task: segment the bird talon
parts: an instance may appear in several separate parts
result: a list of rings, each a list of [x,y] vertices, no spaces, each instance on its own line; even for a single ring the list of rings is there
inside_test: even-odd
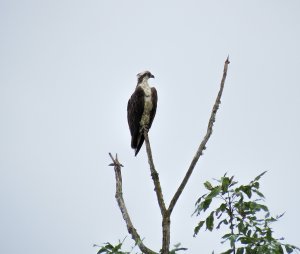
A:
[[[149,129],[147,127],[143,127],[142,129],[143,133],[145,130],[148,134]]]

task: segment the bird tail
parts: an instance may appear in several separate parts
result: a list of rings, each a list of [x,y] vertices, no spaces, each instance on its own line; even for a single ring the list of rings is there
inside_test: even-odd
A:
[[[135,155],[136,157],[139,152],[144,142],[144,135],[141,133],[138,138],[137,141],[135,149]]]

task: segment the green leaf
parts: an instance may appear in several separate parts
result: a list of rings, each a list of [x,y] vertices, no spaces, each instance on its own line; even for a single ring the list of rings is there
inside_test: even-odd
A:
[[[246,237],[240,237],[239,241],[243,244],[248,244],[252,242],[251,239],[252,238]]]
[[[249,238],[250,237],[252,232],[250,229],[246,234]]]
[[[265,215],[265,219],[269,218],[270,216],[270,212],[267,212]]]
[[[270,241],[273,239],[272,236],[272,232],[270,228],[267,228],[266,237],[267,240]]]
[[[278,220],[273,217],[270,217],[266,219],[266,223],[270,224],[268,223],[272,222],[276,222]]]
[[[206,218],[206,230],[207,228],[210,232],[211,231],[213,230],[214,222],[214,212],[209,213],[211,214]]]
[[[281,214],[276,216],[276,220],[277,220],[283,216],[284,216],[285,213],[283,213]]]
[[[114,247],[113,245],[108,242],[107,243],[106,242],[104,246],[102,246],[102,247],[97,253],[97,254],[104,253],[112,253],[112,251]]]
[[[230,182],[230,178],[226,177],[222,177],[221,187],[223,192],[224,193],[228,191],[228,189]]]
[[[195,226],[194,233],[194,237],[197,235],[203,225],[204,225],[205,221],[200,221],[196,227]]]
[[[211,199],[217,196],[220,192],[221,191],[220,186],[219,186],[212,188],[210,193],[207,195],[207,199]]]
[[[242,220],[241,220],[239,224],[238,222],[238,229],[241,234],[241,232],[244,233],[245,231],[244,232],[245,226]]]
[[[195,204],[196,207],[199,203],[200,203],[202,199],[206,197],[206,194],[203,195],[199,198],[198,199]]]
[[[129,252],[125,252],[121,251],[121,249],[123,242],[118,243],[120,244],[115,245],[115,246],[108,242],[106,243],[105,244],[105,245],[101,247],[101,249],[96,253],[99,254],[103,253],[108,254],[129,254]]]
[[[112,244],[108,243],[105,245],[105,248],[112,250],[114,247]]]
[[[248,197],[249,198],[251,198],[252,194],[252,191],[250,186],[246,185],[247,186],[241,186],[241,191],[245,193]]]
[[[220,209],[223,213],[226,209],[226,204],[224,203],[222,203],[219,208],[220,208]]]
[[[115,246],[112,250],[114,252],[118,252],[119,249],[121,249],[122,243],[119,243],[119,244]]]
[[[260,184],[258,183],[260,182],[254,182],[252,185],[254,188],[259,189]]]
[[[225,220],[220,221],[216,228],[219,229],[222,223],[223,224],[228,225],[228,223],[227,219],[223,219]]]
[[[200,205],[200,212],[202,210],[206,211],[209,207],[212,201],[212,199],[208,198],[206,198]]]
[[[238,248],[236,254],[243,254],[244,252],[244,248]]]
[[[285,245],[286,252],[288,253],[292,253],[294,249],[288,245]]]
[[[256,177],[255,177],[254,181],[258,181],[267,171],[265,171],[259,175]]]
[[[258,206],[256,206],[260,209],[265,211],[266,212],[270,211],[269,210],[267,206],[266,205],[258,204]]]
[[[258,236],[257,232],[255,232],[252,237],[254,238],[258,238]]]
[[[284,246],[287,252],[288,253],[292,253],[294,250],[299,251],[300,251],[300,249],[297,247],[293,245],[287,244],[284,245]]]
[[[230,249],[226,251],[221,253],[222,254],[228,254],[233,253],[234,250],[232,249]]]
[[[216,212],[217,219],[219,219],[222,215],[223,213],[226,209],[226,205],[227,204],[223,203],[215,210]]]
[[[235,248],[235,244],[237,236],[238,235],[233,235],[235,234],[232,235],[229,237],[230,245],[232,248]]]
[[[104,253],[104,252],[109,253],[107,249],[103,247],[97,252],[97,254]]]
[[[276,253],[283,254],[284,254],[284,253],[283,249],[281,245],[278,245],[278,252]]]
[[[223,234],[222,239],[227,239],[233,234],[229,233],[224,235]]]
[[[211,190],[213,187],[209,181],[206,181],[204,184],[205,188],[209,190]]]
[[[239,183],[237,182],[231,182],[229,186],[230,187],[234,186],[235,185]],[[233,190],[229,191],[232,192],[232,191]],[[232,176],[232,178],[233,178],[233,177]]]
[[[278,253],[273,251],[275,250],[273,248],[271,249],[268,247],[270,246],[265,244],[261,246],[256,246],[252,251],[251,249],[247,247],[247,251],[246,254],[248,253],[253,254],[251,253],[255,254],[260,253],[272,254],[276,254]]]
[[[255,189],[251,190],[258,195],[260,197],[264,199],[265,197],[261,192]]]

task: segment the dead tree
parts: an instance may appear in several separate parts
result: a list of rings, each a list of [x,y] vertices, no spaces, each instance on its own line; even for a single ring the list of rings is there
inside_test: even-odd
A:
[[[160,253],[165,254],[169,254],[170,250],[170,218],[173,210],[193,171],[199,159],[206,147],[206,145],[212,133],[217,111],[218,111],[220,105],[229,63],[229,58],[227,58],[224,65],[224,69],[219,91],[214,104],[212,110],[208,124],[207,131],[197,150],[185,175],[181,183],[170,202],[169,206],[166,206],[163,195],[162,189],[160,184],[159,175],[156,170],[154,165],[150,143],[147,130],[144,130],[144,135],[149,165],[152,179],[155,187],[155,191],[162,217],[162,247]],[[117,154],[115,158],[109,153],[112,160],[111,164],[114,168],[116,180],[116,191],[115,195],[116,199],[129,233],[143,254],[156,254],[158,253],[145,246],[140,236],[134,227],[131,220],[124,201],[122,193],[122,182],[121,167],[124,167],[118,160]]]

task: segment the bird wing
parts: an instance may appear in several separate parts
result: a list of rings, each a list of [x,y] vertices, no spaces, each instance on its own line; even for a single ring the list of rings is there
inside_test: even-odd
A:
[[[137,146],[137,142],[139,134],[140,122],[140,121],[142,117],[144,106],[144,91],[139,87],[138,86],[130,98],[127,105],[127,118],[130,131],[132,138],[131,142],[131,146],[132,148],[136,148]]]
[[[156,89],[153,87],[152,86],[151,91],[152,95],[151,93],[152,105],[152,110],[150,115],[150,119],[149,128],[149,130],[151,126],[154,119],[156,113],[157,105],[158,98]]]

